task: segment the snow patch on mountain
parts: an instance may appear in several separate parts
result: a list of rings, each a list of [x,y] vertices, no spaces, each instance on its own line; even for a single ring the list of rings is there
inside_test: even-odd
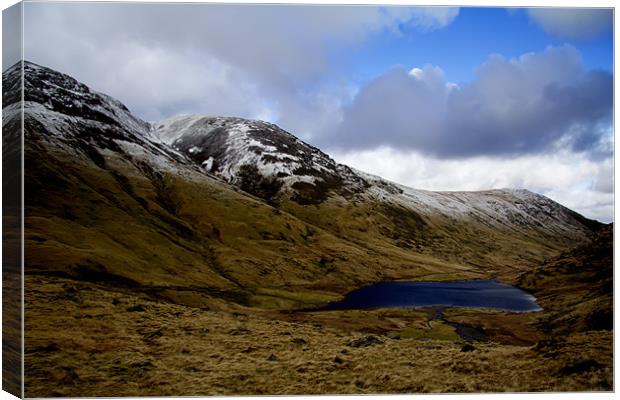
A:
[[[238,118],[183,115],[154,123],[153,135],[195,161],[207,171],[215,174],[234,184],[239,182],[239,174],[244,165],[254,165],[262,178],[279,180],[287,188],[292,188],[296,184],[306,183],[312,185],[341,186],[344,178],[349,178],[350,184],[358,190],[363,186],[361,179],[347,168],[339,165],[323,152],[303,142],[294,136],[274,125],[262,121]]]
[[[16,65],[3,73],[3,124],[21,117],[23,105],[25,133],[26,137],[33,136],[67,152],[77,153],[82,158],[96,158],[100,164],[106,159],[96,154],[122,154],[149,162],[163,170],[173,171],[178,166],[182,164],[188,167],[193,165],[184,155],[167,146],[153,140],[151,125],[133,116],[123,104],[110,96],[93,91],[71,77],[32,63],[24,62],[23,73],[24,100],[22,103],[20,87],[22,83],[21,64]]]

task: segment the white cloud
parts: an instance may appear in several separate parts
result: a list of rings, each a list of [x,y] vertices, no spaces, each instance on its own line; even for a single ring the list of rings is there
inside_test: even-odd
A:
[[[345,152],[329,151],[335,160],[350,166],[414,188],[432,190],[480,190],[506,188],[524,188],[547,196],[588,217],[607,222],[613,220],[613,191],[611,187],[613,183],[613,159],[609,158],[601,162],[592,160],[583,154],[576,154],[569,151],[561,151],[551,154],[527,155],[510,158],[499,158],[484,156],[470,158],[463,160],[442,160],[426,156],[414,151],[398,150],[388,147],[382,147],[374,150],[352,151]]]
[[[324,90],[320,81],[331,68],[328,54],[342,47],[354,47],[362,44],[372,35],[386,31],[399,32],[402,24],[427,30],[444,27],[457,17],[458,9],[442,7],[403,7],[280,5],[257,5],[134,3],[34,3],[25,4],[25,58],[69,74],[98,90],[114,96],[127,104],[129,108],[143,118],[152,119],[184,112],[233,115],[249,117],[278,116],[290,122],[303,121],[298,112],[306,115],[314,111],[324,111],[326,104],[333,104],[332,89]],[[303,123],[287,124],[289,129],[308,130]]]
[[[582,39],[590,39],[595,37],[602,33],[610,30],[613,24],[613,9],[609,8],[605,9],[597,8],[532,8],[528,10],[529,17],[540,25],[543,29],[549,33],[563,38]]]

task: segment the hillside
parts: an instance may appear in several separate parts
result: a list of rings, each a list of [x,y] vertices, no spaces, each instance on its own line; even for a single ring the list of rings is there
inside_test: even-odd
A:
[[[179,117],[151,125],[134,117],[122,103],[95,92],[66,75],[26,62],[25,89],[27,271],[153,287],[191,286],[205,292],[224,290],[244,299],[255,287],[319,287],[337,294],[366,282],[389,279],[444,279],[498,275],[510,280],[516,272],[587,238],[596,224],[542,196],[520,190],[497,190],[482,192],[429,192],[404,187],[335,163],[329,156],[271,124],[234,118]],[[18,104],[5,95],[5,127],[20,115],[11,113]],[[4,73],[5,87],[11,87],[16,69]]]
[[[548,316],[541,321],[541,328],[553,337],[563,336],[576,332],[613,329],[613,226],[609,224],[599,231],[590,243],[578,246],[544,262],[543,264],[524,273],[518,279],[518,285],[536,295],[540,304],[548,311]]]
[[[524,277],[575,246],[590,244],[603,226],[543,196],[524,190],[509,189],[474,192],[433,192],[406,187],[341,165],[319,150],[270,123],[230,117],[181,116],[154,123],[143,122],[118,101],[93,90],[66,75],[29,62],[24,63],[25,266],[26,396],[173,394],[339,393],[499,390],[598,390],[610,387],[610,353],[599,349],[611,346],[609,331],[584,332],[566,339],[570,346],[552,363],[528,347],[545,336],[536,315],[488,311],[450,311],[442,321],[427,310],[385,310],[308,313],[298,311],[333,300],[362,285],[383,280],[440,280],[494,278],[545,292],[551,283]],[[21,112],[18,65],[3,73],[3,128],[5,138],[19,138]],[[451,324],[458,320],[474,326],[474,319],[486,333],[479,353],[460,354],[464,340]],[[600,368],[575,377],[558,378],[553,374],[582,353],[598,357]],[[6,165],[19,161],[19,141],[6,140],[2,150]],[[348,343],[371,334],[381,336],[370,348],[352,348]],[[567,286],[549,300],[549,308],[562,313]],[[367,364],[384,354],[381,375]],[[414,360],[419,358],[433,363],[422,375]],[[489,373],[473,379],[467,365],[481,372],[494,362]],[[325,373],[335,377],[325,384]]]

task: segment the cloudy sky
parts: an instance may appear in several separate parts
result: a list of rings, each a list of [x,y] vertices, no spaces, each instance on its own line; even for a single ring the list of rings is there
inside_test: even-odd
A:
[[[97,90],[115,96],[143,119],[154,121],[181,113],[240,116],[263,119],[277,124],[332,155],[338,161],[416,188],[436,190],[472,190],[509,187],[529,189],[546,195],[591,218],[607,221],[613,220],[613,19],[611,10],[542,8],[533,9],[351,6],[150,4],[78,3],[25,3],[25,58],[72,75]]]

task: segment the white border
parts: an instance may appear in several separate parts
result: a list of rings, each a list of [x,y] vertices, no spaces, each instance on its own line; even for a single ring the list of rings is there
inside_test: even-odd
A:
[[[205,1],[187,0],[133,0],[130,2],[184,3],[226,3],[279,4],[283,3],[304,4],[344,4],[418,5],[441,6],[519,7],[543,7],[547,6],[564,7],[614,7],[614,2],[609,0],[591,0],[587,1],[579,0],[540,0],[536,1],[530,0],[526,2],[515,0],[469,0],[465,1],[447,0],[427,0],[423,1],[415,0],[297,0],[290,1],[264,0],[230,0],[226,1],[218,0]],[[478,398],[497,400],[521,398],[523,394],[474,394],[434,395],[372,395],[372,399],[385,400],[446,399],[455,397]],[[611,393],[538,393],[525,395],[529,397],[535,396],[551,399],[573,400],[586,398],[591,399],[610,399],[615,396]],[[615,355],[615,349],[618,343],[618,335],[614,334],[614,388],[618,382],[618,361]],[[223,397],[225,399],[259,398],[263,400],[279,400],[282,396],[253,396],[251,397]],[[618,44],[618,32],[614,28],[614,77],[616,76],[615,57]],[[2,0],[2,11],[20,1],[15,0]],[[614,140],[614,189],[617,183],[615,171],[615,155],[620,147]],[[0,400],[15,399],[8,392],[0,391]],[[616,206],[614,197],[614,222],[619,220],[620,212]],[[614,310],[620,309],[618,299],[615,295],[615,278],[614,280]],[[185,397],[149,397],[149,399],[185,399]],[[321,399],[335,400],[344,396],[320,396]],[[317,396],[294,396],[298,399],[311,400]],[[617,91],[618,80],[614,79],[614,105]],[[614,239],[614,277],[615,275],[615,256],[618,245]],[[22,206],[22,244],[24,231],[23,218],[24,209]],[[360,399],[364,396],[350,395],[344,395],[349,398]],[[23,290],[23,245],[22,247],[22,294]],[[22,6],[22,43],[23,45],[23,23],[24,11]],[[107,2],[129,2],[125,0],[108,0]],[[22,297],[22,327],[24,322],[23,317],[24,306]],[[23,351],[22,354],[22,385],[24,384],[23,375]],[[26,2],[39,2],[48,0],[26,0]],[[80,2],[80,0],[61,0],[65,2]],[[617,110],[614,106],[614,121],[616,120]],[[0,17],[0,44],[2,22]],[[22,331],[22,345],[25,336]],[[22,179],[22,197],[24,183]],[[22,136],[22,151],[23,153],[23,134]],[[217,400],[222,397],[211,397]],[[22,169],[24,160],[22,153]],[[22,59],[24,49],[22,44]],[[22,111],[22,126],[23,124],[23,109]],[[614,317],[614,327],[616,326]]]

